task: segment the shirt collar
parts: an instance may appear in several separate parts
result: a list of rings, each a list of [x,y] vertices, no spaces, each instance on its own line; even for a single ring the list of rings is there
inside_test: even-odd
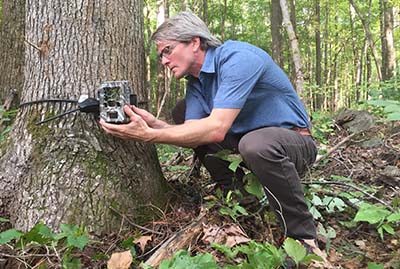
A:
[[[206,55],[204,61],[204,62],[200,71],[200,72],[209,73],[214,73],[215,71],[214,61],[215,55],[215,48],[209,48],[208,50],[207,48]]]

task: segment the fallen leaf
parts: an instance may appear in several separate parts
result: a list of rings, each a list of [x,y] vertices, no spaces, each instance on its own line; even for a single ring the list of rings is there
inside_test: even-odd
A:
[[[139,244],[141,250],[143,253],[146,245],[147,245],[148,241],[151,241],[152,240],[152,236],[142,236],[138,238],[133,241],[134,243]]]
[[[229,247],[232,247],[239,244],[251,241],[238,225],[234,224],[226,224],[221,227],[216,225],[207,226],[203,228],[204,235],[202,239],[204,241],[207,243],[216,243],[225,245]]]
[[[366,249],[366,245],[365,241],[361,240],[356,240],[354,241],[357,246],[362,250],[365,250]]]
[[[107,268],[110,269],[129,269],[133,259],[131,254],[130,251],[124,251],[126,252],[113,253],[107,263]]]

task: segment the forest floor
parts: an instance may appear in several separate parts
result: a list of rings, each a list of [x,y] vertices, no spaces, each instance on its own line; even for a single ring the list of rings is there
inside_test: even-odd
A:
[[[304,182],[330,182],[318,184],[306,184],[308,199],[317,196],[323,200],[325,196],[330,199],[339,198],[344,201],[346,205],[315,207],[321,215],[318,219],[319,226],[335,231],[334,238],[328,238],[320,232],[318,240],[320,247],[326,251],[329,261],[337,268],[368,268],[367,263],[372,262],[388,268],[400,268],[400,228],[395,226],[394,236],[384,232],[383,239],[379,236],[376,225],[372,225],[366,222],[351,222],[357,211],[352,203],[352,199],[345,200],[343,193],[363,197],[359,199],[372,204],[380,205],[384,204],[398,209],[400,197],[400,123],[380,122],[367,131],[358,134],[319,162],[305,178]],[[153,230],[160,222],[165,230],[163,236],[153,235],[152,240],[144,251],[151,249],[167,237],[165,231],[170,235],[196,220],[201,210],[206,205],[209,198],[215,196],[209,177],[202,167],[200,177],[189,177],[187,169],[179,170],[179,168],[192,167],[190,155],[186,155],[184,150],[162,163],[163,170],[176,196],[176,200],[169,206],[173,209],[157,222],[153,223]],[[248,238],[258,241],[266,241],[277,244],[280,236],[280,229],[271,215],[271,210],[267,207],[263,215],[259,212],[260,204],[255,203],[244,206],[250,214],[246,216],[238,216],[235,223],[228,214],[223,215],[217,210],[207,212],[207,224],[203,224],[204,230],[190,242],[190,249],[192,253],[212,253],[217,261],[223,264],[223,258],[209,245],[210,237],[217,242],[224,242],[240,240],[242,233],[233,231],[236,223]],[[328,148],[335,146],[349,135],[347,131],[339,127],[328,137]],[[232,229],[230,235],[218,235],[210,233],[211,227],[217,226]]]
[[[211,253],[222,268],[226,263],[225,256],[211,246],[211,242],[234,246],[246,241],[269,242],[278,246],[281,235],[281,231],[268,205],[262,206],[258,200],[241,198],[234,194],[231,199],[217,196],[207,172],[203,166],[196,171],[191,152],[177,147],[174,152],[170,150],[167,155],[159,152],[162,169],[171,188],[171,200],[163,210],[152,206],[158,214],[158,218],[142,226],[136,224],[125,214],[118,233],[100,236],[96,238],[97,243],[91,243],[81,252],[70,254],[81,260],[82,268],[107,268],[106,264],[111,254],[125,251],[133,246],[135,254],[133,268],[142,262],[163,258],[174,253],[179,248],[189,249],[191,254]],[[364,222],[352,222],[356,214],[355,199],[398,210],[400,201],[400,123],[387,123],[380,122],[369,130],[356,135],[319,162],[304,179],[306,190],[306,196],[314,205],[314,212],[319,229],[318,243],[323,250],[327,252],[328,259],[334,268],[356,269],[361,268],[400,268],[400,226],[394,226],[394,235],[384,232],[382,240],[377,230],[377,226]],[[39,267],[44,258],[37,257],[31,261],[29,266],[18,258],[18,253],[3,245],[0,251],[16,258],[13,262],[0,263],[0,268],[61,268],[55,265],[48,267]],[[327,139],[327,148],[332,148],[348,137],[349,133],[338,126]],[[238,212],[236,198],[248,213]],[[369,261],[375,263],[378,267],[368,266]],[[161,249],[172,251],[165,254]],[[52,255],[49,260],[58,260]]]

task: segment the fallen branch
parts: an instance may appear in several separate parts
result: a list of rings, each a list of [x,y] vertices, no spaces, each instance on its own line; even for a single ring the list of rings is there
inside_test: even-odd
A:
[[[326,181],[322,182],[314,181],[307,181],[302,183],[306,185],[311,185],[315,184],[320,185],[335,185],[350,188],[352,188],[362,193],[372,199],[380,203],[388,208],[393,212],[394,212],[394,210],[392,206],[384,201],[373,195],[363,190],[363,189],[348,183],[340,182]]]
[[[325,159],[329,156],[340,147],[347,142],[358,133],[352,133],[346,137],[341,141],[329,150],[328,151],[327,153],[316,159],[316,160],[313,166],[317,166],[321,161]]]
[[[193,240],[195,238],[202,232],[203,228],[203,224],[206,222],[205,213],[200,213],[200,215],[190,224],[177,232],[162,244],[158,250],[144,263],[146,264],[155,267],[159,265],[162,260],[172,257],[175,252],[181,249],[186,249],[190,244]]]

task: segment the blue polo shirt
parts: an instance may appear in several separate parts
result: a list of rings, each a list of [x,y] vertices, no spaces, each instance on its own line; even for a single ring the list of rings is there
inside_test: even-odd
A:
[[[241,109],[229,132],[240,134],[264,127],[270,127],[274,126],[286,128],[299,127],[309,127],[307,112],[288,78],[285,74],[266,52],[259,48],[248,43],[236,41],[228,41],[216,48],[208,49],[198,78],[189,75],[186,92],[186,120],[199,119],[209,116],[214,108],[225,109]]]

